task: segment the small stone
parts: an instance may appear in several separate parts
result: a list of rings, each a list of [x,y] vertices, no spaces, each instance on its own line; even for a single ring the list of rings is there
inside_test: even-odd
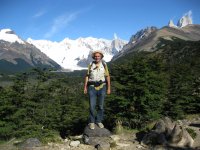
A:
[[[137,144],[136,148],[140,149],[144,147],[140,145],[138,145]]]
[[[65,144],[66,143],[70,140],[67,138],[65,139],[64,140]]]
[[[78,147],[80,143],[80,141],[76,140],[78,141],[72,141],[70,142],[70,146],[74,147]]]
[[[63,148],[63,147],[59,150],[67,150],[67,148]]]
[[[117,135],[112,135],[110,136],[112,140],[117,141],[121,140],[119,139],[121,138]]]
[[[83,138],[83,135],[78,135],[76,136],[70,136],[69,138],[72,140],[79,140]]]
[[[126,143],[117,143],[115,144],[121,147],[126,147],[131,145],[127,143]]]
[[[53,143],[48,143],[48,144],[51,148],[53,145]]]

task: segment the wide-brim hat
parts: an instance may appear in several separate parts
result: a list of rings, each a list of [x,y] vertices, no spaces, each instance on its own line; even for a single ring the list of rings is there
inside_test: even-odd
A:
[[[102,57],[103,59],[104,55],[102,51],[100,50],[96,50],[92,52],[92,56],[93,60],[95,57],[93,56],[97,53],[98,53],[102,55]]]

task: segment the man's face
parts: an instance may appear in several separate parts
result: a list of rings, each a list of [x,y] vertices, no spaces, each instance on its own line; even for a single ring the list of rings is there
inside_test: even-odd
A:
[[[102,55],[99,53],[95,53],[94,58],[96,62],[98,62],[102,59]]]

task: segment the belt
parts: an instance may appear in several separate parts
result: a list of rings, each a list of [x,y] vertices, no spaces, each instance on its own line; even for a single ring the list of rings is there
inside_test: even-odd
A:
[[[89,81],[88,83],[88,87],[90,85],[94,85],[94,87],[97,87],[104,83],[106,83],[106,81]]]

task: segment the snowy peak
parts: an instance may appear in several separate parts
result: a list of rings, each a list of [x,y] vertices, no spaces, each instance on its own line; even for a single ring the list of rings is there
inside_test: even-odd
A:
[[[15,34],[14,31],[13,31],[10,29],[4,29],[0,30],[0,32],[7,34]]]
[[[24,41],[15,34],[15,32],[10,29],[3,29],[1,30],[0,31],[0,40],[1,40],[13,43],[16,42],[21,43],[19,44],[24,44]]]
[[[169,27],[178,27],[174,24],[173,20],[170,20],[168,24]]]
[[[91,52],[95,50],[100,50],[104,52],[104,59],[106,62],[110,61],[115,54],[118,53],[127,42],[118,38],[114,38],[114,40],[99,39],[91,37],[85,37],[87,38],[80,37],[80,38],[73,40],[72,40],[68,38],[63,39],[61,42],[55,42],[44,40],[34,40],[29,38],[26,42],[30,43],[34,45],[44,53],[64,68],[66,69],[73,70],[78,70],[86,68],[91,60]]]
[[[128,41],[123,40],[119,38],[118,37],[116,33],[114,35],[114,39],[112,40],[111,45],[112,54],[115,55],[121,50],[122,50],[123,46],[128,43],[126,42]]]
[[[192,12],[190,11],[184,15],[179,21],[177,25],[177,26],[181,28],[186,26],[190,24],[194,24],[192,22]]]
[[[190,11],[188,12],[182,16],[179,20],[177,24],[177,27],[173,22],[173,20],[170,20],[168,24],[169,27],[176,27],[181,28],[191,24],[193,24],[192,17],[192,11]]]

